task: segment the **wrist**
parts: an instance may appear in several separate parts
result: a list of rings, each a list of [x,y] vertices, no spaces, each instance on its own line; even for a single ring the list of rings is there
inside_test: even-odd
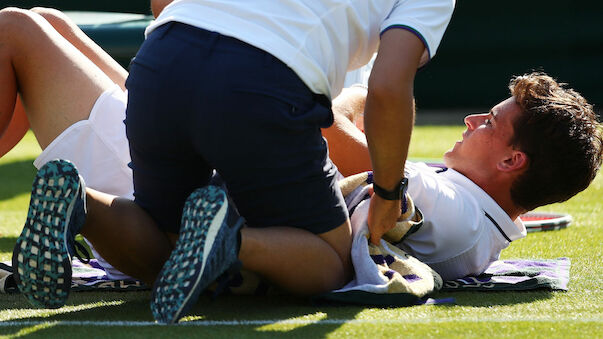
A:
[[[384,188],[380,186],[374,181],[373,184],[374,193],[381,198],[385,200],[389,200],[393,201],[400,200],[404,197],[408,186],[408,178],[403,177],[394,188],[389,190]]]

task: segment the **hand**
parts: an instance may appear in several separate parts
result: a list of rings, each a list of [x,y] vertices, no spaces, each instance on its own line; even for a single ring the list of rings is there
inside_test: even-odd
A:
[[[394,227],[401,214],[401,200],[386,200],[373,193],[370,203],[368,217],[368,226],[370,234],[370,239],[371,243],[378,245],[382,236]]]

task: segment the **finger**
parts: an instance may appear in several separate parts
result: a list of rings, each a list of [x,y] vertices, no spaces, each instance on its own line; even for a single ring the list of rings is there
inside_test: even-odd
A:
[[[381,234],[380,236],[374,235],[376,234],[371,233],[370,238],[370,242],[375,245],[379,245],[381,237]]]

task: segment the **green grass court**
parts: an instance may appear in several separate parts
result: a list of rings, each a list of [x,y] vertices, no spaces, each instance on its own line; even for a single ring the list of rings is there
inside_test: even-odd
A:
[[[66,306],[57,310],[32,309],[22,296],[0,294],[0,336],[14,338],[27,336],[50,338],[68,336],[74,338],[107,337],[113,338],[186,337],[227,338],[258,337],[340,338],[344,337],[389,338],[401,337],[476,338],[488,337],[519,338],[598,338],[603,333],[602,294],[603,274],[602,264],[603,250],[603,177],[600,173],[589,188],[566,203],[548,206],[540,210],[569,213],[573,218],[572,226],[563,230],[528,234],[527,238],[516,242],[502,254],[502,258],[546,258],[569,257],[572,262],[569,292],[473,292],[437,293],[434,298],[455,297],[456,304],[383,309],[348,306],[317,306],[305,300],[291,297],[221,297],[214,301],[203,298],[179,327],[154,325],[148,302],[150,292],[84,292],[72,293]],[[32,161],[40,150],[30,132],[19,146],[0,161],[0,261],[10,260],[12,249],[26,216],[31,182],[35,173]],[[460,137],[463,126],[417,126],[413,135],[410,157],[437,159]]]

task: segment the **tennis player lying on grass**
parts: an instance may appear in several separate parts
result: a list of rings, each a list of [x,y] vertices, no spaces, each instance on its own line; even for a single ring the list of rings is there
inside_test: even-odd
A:
[[[405,173],[409,181],[408,194],[424,215],[424,225],[401,244],[401,248],[431,266],[446,280],[480,273],[513,241],[525,236],[525,229],[517,216],[539,206],[568,199],[587,187],[594,178],[601,163],[601,128],[591,107],[578,93],[563,87],[544,74],[529,74],[511,80],[511,97],[496,105],[487,113],[470,115],[465,118],[466,130],[461,139],[443,157],[448,170],[437,171],[421,163],[407,163]],[[118,217],[120,205],[130,204],[131,200],[101,193],[91,188],[128,197],[132,191],[127,142],[122,122],[126,103],[122,90],[126,72],[88,39],[59,12],[38,10],[56,27],[56,31],[40,17],[29,12],[13,10],[0,12],[0,40],[3,46],[0,63],[3,88],[0,115],[2,134],[0,148],[5,153],[21,138],[29,123],[44,151],[35,163],[40,170],[37,179],[44,180],[59,166],[73,167],[61,162],[44,163],[55,158],[70,159],[88,184],[86,191],[87,212],[81,232],[93,245],[100,255],[122,272],[152,284],[170,252],[147,244],[140,236],[153,221],[134,216],[124,221]],[[60,212],[67,201],[59,197],[54,202],[59,212],[47,227],[64,235],[67,245],[57,246],[64,262],[44,261],[44,254],[49,248],[43,242],[34,246],[26,244],[27,226],[15,248],[13,263],[16,268],[20,289],[33,305],[60,308],[65,302],[69,291],[70,277],[68,257],[73,255],[73,235],[69,231],[73,213]],[[363,135],[347,117],[362,109],[365,92],[356,87],[334,101],[336,125],[322,132],[329,140],[331,156],[345,175],[371,169]],[[45,221],[32,213],[37,197],[39,180],[35,180],[27,225]],[[241,245],[253,248],[259,246],[244,227],[241,231]],[[295,291],[302,281],[280,281],[280,288]],[[240,251],[239,256],[244,268],[262,274]],[[28,118],[18,104],[12,115],[17,88]],[[28,277],[22,277],[24,271],[31,272]],[[48,292],[37,292],[48,287]]]

